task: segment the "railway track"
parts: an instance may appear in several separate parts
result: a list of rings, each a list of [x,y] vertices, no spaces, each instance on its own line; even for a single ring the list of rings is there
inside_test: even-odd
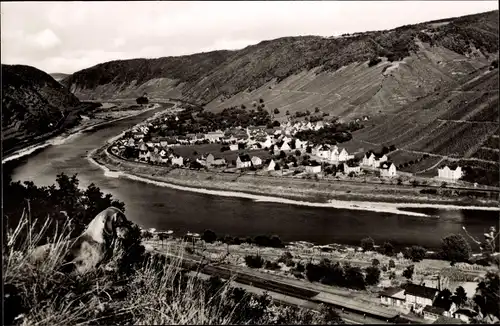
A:
[[[225,266],[215,266],[207,265],[198,270],[198,272],[206,275],[215,276],[249,286],[260,289],[303,300],[307,303],[307,308],[318,309],[321,304],[333,307],[342,311],[342,315],[351,314],[351,318],[355,317],[359,322],[352,322],[357,323],[373,323],[375,322],[387,324],[392,323],[415,323],[415,322],[400,316],[398,313],[390,311],[385,308],[376,309],[364,306],[363,304],[354,300],[338,296],[326,295],[322,292],[301,287],[245,273],[241,271],[236,271]],[[182,259],[187,262],[199,264],[202,259],[184,253]]]

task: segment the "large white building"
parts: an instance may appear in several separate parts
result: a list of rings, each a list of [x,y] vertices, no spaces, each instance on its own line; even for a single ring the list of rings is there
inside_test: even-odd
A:
[[[438,178],[451,181],[454,182],[458,180],[463,176],[463,172],[460,166],[456,166],[456,168],[451,168],[447,166],[438,169]]]

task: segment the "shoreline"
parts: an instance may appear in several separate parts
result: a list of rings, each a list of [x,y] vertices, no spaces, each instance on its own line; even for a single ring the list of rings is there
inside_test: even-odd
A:
[[[65,132],[61,135],[50,138],[43,141],[37,144],[34,144],[27,147],[14,152],[6,157],[2,159],[2,164],[18,159],[31,154],[36,151],[53,145],[60,145],[77,136],[84,132],[92,130],[94,128],[111,123],[112,123],[139,115],[158,108],[160,106],[156,103],[153,107],[145,109],[133,114],[115,119],[107,121],[100,122],[93,125],[83,127],[81,126],[77,126]],[[110,139],[111,142],[115,137]],[[67,135],[63,134],[67,133]]]
[[[156,185],[156,186],[197,193],[216,196],[250,199],[256,202],[267,202],[300,206],[357,210],[369,211],[419,217],[437,218],[428,214],[402,210],[399,208],[432,208],[458,210],[467,209],[494,211],[500,211],[500,208],[487,206],[467,206],[448,204],[418,203],[395,203],[371,201],[362,201],[331,199],[326,202],[320,202],[308,201],[305,195],[302,199],[271,196],[263,194],[240,191],[230,191],[222,189],[212,189],[201,186],[194,186],[183,184],[181,180],[175,180],[182,184],[142,176],[130,172],[120,171],[113,171],[104,163],[97,162],[94,157],[95,153],[104,148],[99,148],[88,153],[87,158],[90,162],[103,170],[106,177],[117,178],[121,177],[140,182]],[[105,151],[108,156],[110,154]]]

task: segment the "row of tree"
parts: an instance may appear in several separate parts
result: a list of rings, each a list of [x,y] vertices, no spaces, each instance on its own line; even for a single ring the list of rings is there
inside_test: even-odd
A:
[[[436,258],[439,258],[450,261],[451,263],[464,262],[468,262],[472,252],[470,245],[462,235],[458,234],[452,234],[442,239],[441,249]],[[404,249],[402,252],[406,259],[410,259],[414,262],[418,262],[424,259],[427,253],[426,249],[420,246],[412,246]],[[375,250],[375,242],[370,236],[361,240],[360,246],[365,251],[371,251]],[[376,251],[388,256],[392,256],[395,254],[394,247],[391,243],[386,242]]]

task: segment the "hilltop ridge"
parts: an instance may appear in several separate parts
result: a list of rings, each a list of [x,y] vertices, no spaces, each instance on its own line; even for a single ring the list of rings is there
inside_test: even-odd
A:
[[[470,72],[471,68],[487,65],[490,57],[498,52],[498,10],[484,13],[400,27],[386,31],[375,31],[330,38],[316,36],[286,37],[265,41],[234,51],[222,50],[177,57],[167,57],[156,59],[117,60],[100,64],[77,72],[61,81],[79,97],[91,99],[136,97],[145,92],[159,98],[175,97],[195,101],[199,104],[208,104],[229,98],[235,94],[249,92],[263,86],[283,85],[286,80],[298,76],[311,80],[355,66],[359,73],[369,71],[372,65],[376,67],[379,60],[397,64],[415,56],[423,61],[438,56],[430,69],[436,72],[428,76],[429,80],[453,78],[452,72]],[[410,71],[401,73],[414,80],[425,79],[428,72]],[[443,69],[437,65],[454,61],[452,69]],[[412,91],[422,96],[427,94],[428,88]],[[425,85],[428,80],[421,80]]]

